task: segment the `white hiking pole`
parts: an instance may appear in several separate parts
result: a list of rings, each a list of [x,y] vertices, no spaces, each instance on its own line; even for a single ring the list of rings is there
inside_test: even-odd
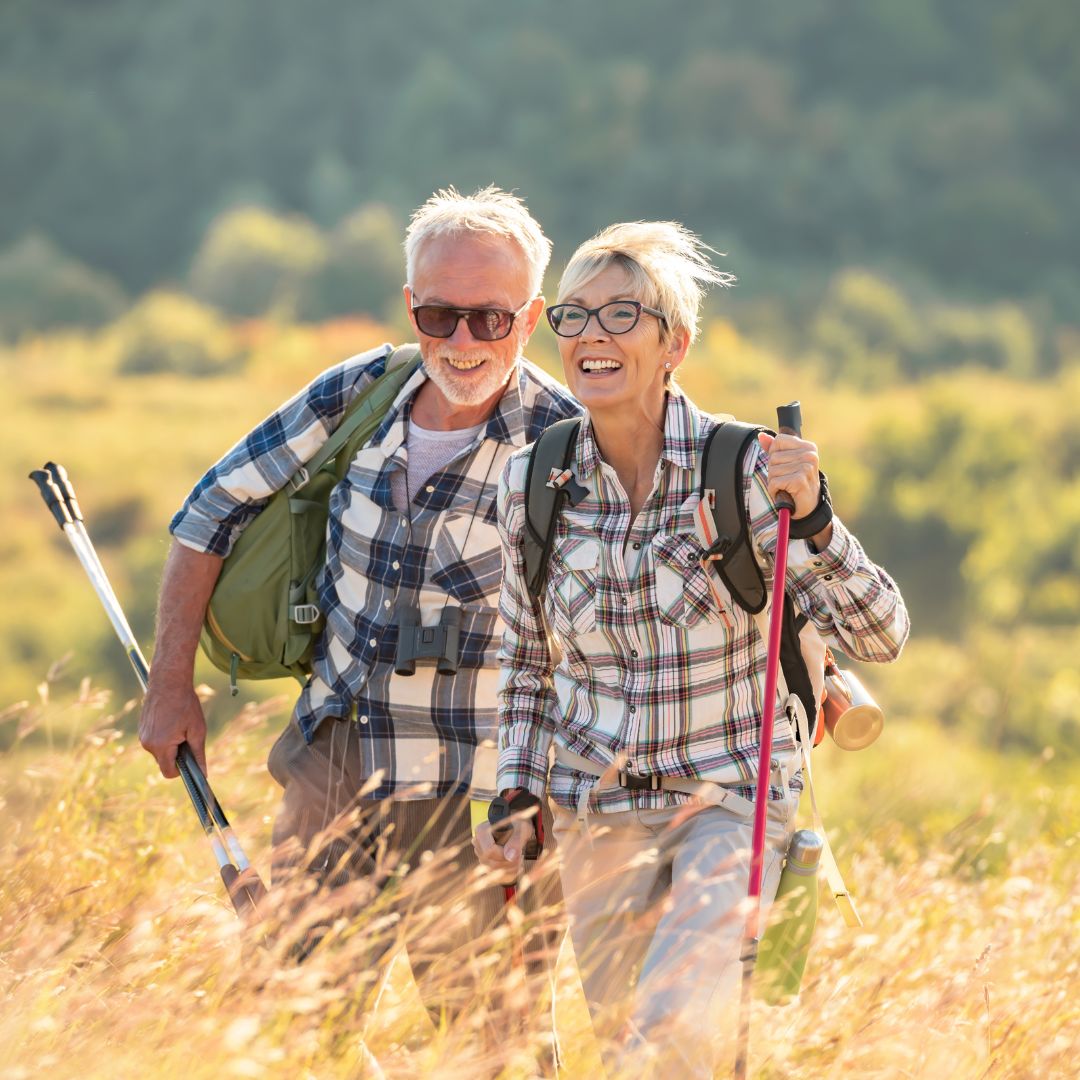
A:
[[[30,474],[47,506],[71,545],[84,568],[129,659],[143,692],[147,689],[149,668],[123,612],[85,527],[76,497],[65,470],[60,466],[51,462]],[[237,913],[243,915],[253,910],[267,890],[247,858],[189,745],[184,741],[177,749],[176,765],[189,797],[213,851],[223,881]]]
[[[765,834],[781,637],[791,513],[795,504],[786,492],[780,492],[775,501],[779,512],[769,629],[766,675],[760,730],[760,743],[746,921],[743,940],[738,1042],[734,1073],[737,1080],[745,1080],[747,1073],[753,974],[757,957]],[[777,408],[778,431],[801,436],[801,407],[798,401]]]

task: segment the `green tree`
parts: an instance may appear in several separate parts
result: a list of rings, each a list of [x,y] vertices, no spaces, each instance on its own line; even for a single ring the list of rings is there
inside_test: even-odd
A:
[[[235,316],[250,317],[266,314],[275,304],[291,305],[301,282],[326,260],[325,241],[317,229],[304,218],[281,216],[257,207],[242,207],[225,213],[212,223],[194,259],[190,274],[191,290],[199,298]]]
[[[300,287],[296,310],[298,319],[313,321],[359,313],[383,314],[390,304],[400,300],[400,291],[405,275],[401,242],[402,224],[389,208],[380,204],[371,204],[358,210],[343,220],[329,237],[324,260],[310,272]]]
[[[238,351],[229,328],[217,312],[182,294],[167,292],[154,292],[143,298],[111,330],[118,358],[118,371],[128,375],[146,375],[166,372],[192,376],[210,375],[230,370],[238,360]]]
[[[65,254],[43,236],[30,235],[0,253],[0,337],[12,339],[29,332],[60,326],[96,327],[108,322],[122,311],[126,304],[126,298],[120,286],[106,274],[93,270]]]

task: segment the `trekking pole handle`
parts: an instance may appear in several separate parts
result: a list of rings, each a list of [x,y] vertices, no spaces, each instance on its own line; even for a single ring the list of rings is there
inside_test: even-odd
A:
[[[776,408],[778,429],[782,433],[791,434],[801,438],[802,430],[801,403],[797,400]]]
[[[777,424],[778,432],[801,437],[802,430],[801,404],[797,400],[777,407]],[[778,509],[793,512],[795,507],[794,500],[785,492],[779,492],[775,501]]]
[[[61,494],[73,521],[80,522],[84,521],[74,490],[67,473],[63,466],[53,462],[47,462],[44,468],[50,474],[57,489]]]
[[[68,510],[62,493],[56,485],[50,473],[43,469],[39,469],[31,472],[28,477],[35,482],[43,500],[60,528],[64,530],[65,526],[73,524],[73,520]]]

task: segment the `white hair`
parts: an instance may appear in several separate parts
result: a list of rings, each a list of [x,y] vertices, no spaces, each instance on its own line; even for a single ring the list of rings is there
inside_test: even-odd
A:
[[[437,191],[412,214],[404,244],[408,285],[412,286],[419,251],[427,241],[440,236],[454,236],[469,232],[484,233],[512,240],[520,249],[529,264],[532,295],[539,295],[551,254],[551,244],[521,199],[490,184],[470,195],[462,195],[453,186]]]
[[[607,227],[577,249],[566,266],[558,287],[558,303],[575,293],[612,265],[618,265],[629,277],[633,298],[662,311],[665,317],[664,336],[686,330],[692,343],[697,338],[700,307],[706,288],[711,284],[729,286],[735,284],[735,276],[717,269],[708,258],[709,251],[720,255],[678,222],[624,222]]]

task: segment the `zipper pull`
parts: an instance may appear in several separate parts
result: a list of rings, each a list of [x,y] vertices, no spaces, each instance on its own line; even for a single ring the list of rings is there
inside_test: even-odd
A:
[[[238,667],[240,658],[238,653],[234,651],[231,655],[229,677],[229,683],[230,695],[234,697],[238,695],[238,687],[237,683],[238,671]]]

